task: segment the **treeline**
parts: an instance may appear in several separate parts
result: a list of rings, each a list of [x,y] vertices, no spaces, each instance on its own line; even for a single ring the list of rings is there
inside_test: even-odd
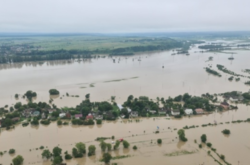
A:
[[[176,48],[180,48],[184,46],[183,42],[172,41],[170,42],[165,42],[158,44],[160,45],[155,45],[139,46],[135,46],[123,48],[117,48],[110,51],[112,52],[108,54],[113,55],[132,55],[136,52],[152,51],[161,50],[166,50]]]
[[[122,48],[108,49],[85,50],[63,50],[65,49],[57,50],[46,50],[48,51],[40,50],[34,50],[18,52],[11,52],[11,55],[4,55],[4,56],[0,54],[0,64],[7,63],[23,62],[28,61],[33,61],[54,60],[64,60],[76,58],[91,58],[93,54],[99,54],[120,55],[134,55],[134,53],[138,52],[151,51],[162,50],[166,50],[176,48],[182,48],[185,44],[182,42],[177,41],[173,40],[164,40],[166,41],[162,41],[157,45],[135,46],[134,46]]]
[[[200,49],[213,49],[213,50],[225,48],[221,45],[203,45],[198,47]]]

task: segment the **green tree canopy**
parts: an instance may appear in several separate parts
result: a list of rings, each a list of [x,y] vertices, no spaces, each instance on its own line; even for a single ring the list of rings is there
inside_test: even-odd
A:
[[[24,159],[21,155],[16,156],[14,159],[12,159],[13,164],[16,165],[21,165],[23,163]]]
[[[41,154],[43,158],[49,159],[51,156],[52,154],[49,150],[45,149],[47,150],[43,150],[42,154]]]

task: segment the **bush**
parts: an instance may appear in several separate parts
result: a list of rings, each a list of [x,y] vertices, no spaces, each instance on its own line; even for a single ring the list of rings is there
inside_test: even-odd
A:
[[[157,142],[159,144],[163,143],[162,142],[162,139],[158,139]]]
[[[9,154],[14,154],[15,153],[15,149],[10,149],[9,152]]]
[[[225,156],[224,155],[220,155],[220,157],[223,161],[225,158]]]
[[[224,134],[228,134],[226,135],[230,134],[230,130],[226,129],[225,128],[222,132]]]
[[[134,148],[132,149],[137,150],[137,146],[136,145],[132,147]]]
[[[199,144],[199,148],[202,148],[202,144]]]
[[[66,154],[65,157],[66,160],[68,160],[72,159],[72,156],[70,154]]]
[[[102,124],[102,120],[99,119],[97,120],[96,121],[97,124]]]
[[[103,156],[103,160],[105,163],[109,163],[112,158],[112,156],[108,153],[104,153]]]
[[[57,123],[57,125],[62,125],[62,121],[60,120],[58,120]]]
[[[206,142],[207,138],[205,134],[204,133],[201,137],[201,140],[204,144]]]
[[[19,155],[12,160],[12,161],[14,165],[21,165],[23,163],[24,159],[21,155]]]
[[[61,93],[56,89],[50,89],[49,91],[50,95],[59,95]]]
[[[128,148],[130,145],[125,139],[123,142],[123,144],[124,148]]]
[[[212,144],[208,142],[207,145],[209,148],[213,145]]]

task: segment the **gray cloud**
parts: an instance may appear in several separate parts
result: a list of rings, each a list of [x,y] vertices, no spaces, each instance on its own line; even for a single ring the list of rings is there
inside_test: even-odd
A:
[[[250,0],[163,0],[0,0],[0,32],[85,32],[98,32],[102,33],[123,32],[161,32],[184,31],[237,31],[250,30],[250,22],[249,20],[250,12],[249,8],[250,4]]]

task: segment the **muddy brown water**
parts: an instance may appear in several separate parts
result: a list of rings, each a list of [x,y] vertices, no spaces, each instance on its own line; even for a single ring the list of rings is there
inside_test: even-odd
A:
[[[50,100],[48,89],[57,88],[61,94],[53,101],[60,107],[78,105],[86,94],[90,92],[92,101],[98,101],[109,100],[111,96],[116,96],[116,103],[122,103],[131,93],[135,96],[145,95],[151,98],[175,96],[187,92],[193,95],[200,95],[204,93],[220,93],[234,90],[241,91],[248,91],[250,87],[243,84],[247,79],[241,78],[241,82],[228,82],[229,75],[223,73],[221,78],[206,73],[203,68],[210,64],[217,70],[216,64],[222,64],[232,71],[245,75],[241,70],[249,68],[249,51],[241,50],[234,51],[235,61],[229,61],[230,54],[220,53],[193,53],[198,50],[197,46],[190,51],[190,56],[182,55],[171,56],[172,51],[149,53],[130,57],[116,57],[116,61],[120,58],[120,62],[113,63],[111,58],[94,59],[78,62],[56,61],[46,62],[42,64],[36,63],[23,63],[8,65],[0,65],[0,107],[14,104],[20,101],[26,103],[24,99],[14,99],[15,93],[22,94],[29,90],[36,91],[38,95],[34,102]],[[187,125],[200,125],[215,122],[220,123],[234,120],[250,118],[250,107],[243,105],[239,105],[239,110],[200,116],[186,117],[182,119],[172,119],[168,120],[164,117],[155,119],[151,118],[142,118],[139,123],[120,120],[113,122],[105,122],[100,126],[66,126],[58,127],[55,122],[48,126],[41,125],[37,127],[30,126],[24,127],[16,126],[14,130],[2,131],[0,135],[0,151],[7,151],[11,148],[16,148],[16,155],[10,155],[6,153],[0,157],[0,164],[10,164],[13,157],[19,154],[25,158],[24,165],[33,164],[42,164],[47,165],[52,163],[41,158],[41,150],[35,150],[42,145],[51,149],[58,145],[65,151],[71,152],[75,143],[83,142],[88,146],[92,144],[96,145],[97,151],[95,156],[67,161],[67,164],[104,164],[99,161],[101,154],[99,143],[93,140],[98,137],[109,137],[113,135],[118,139],[122,137],[131,143],[130,149],[124,149],[121,145],[119,150],[110,152],[113,156],[124,155],[130,155],[130,157],[111,161],[122,165],[129,164],[166,164],[176,165],[183,164],[209,164],[213,165],[218,164],[208,155],[206,146],[199,150],[198,144],[194,143],[195,138],[200,144],[200,137],[203,133],[207,134],[208,140],[219,153],[225,155],[227,161],[232,164],[250,164],[250,142],[250,123],[226,124],[208,127],[202,127],[186,130],[188,142],[184,143],[176,139],[177,133],[174,128],[179,129]],[[193,154],[174,156],[165,155],[184,150],[194,152]],[[225,128],[230,129],[232,133],[229,137],[225,136],[220,132]],[[163,138],[163,144],[159,146],[155,143],[158,138]],[[78,95],[81,97],[65,97],[66,91],[71,95]],[[160,134],[154,134],[158,125],[160,129]],[[137,152],[132,149],[133,145],[139,146]],[[214,57],[213,61],[205,62],[210,56]]]
[[[228,69],[240,74],[250,75],[242,72],[242,69],[249,69],[249,62],[250,60],[249,51],[243,50],[228,51],[229,54],[223,53],[199,53],[196,45],[190,52],[190,56],[178,55],[172,56],[173,51],[169,51],[150,53],[144,53],[140,55],[127,57],[116,57],[116,63],[113,63],[112,58],[103,58],[87,60],[78,62],[58,61],[49,61],[42,64],[36,63],[20,63],[5,65],[0,65],[0,107],[14,104],[19,101],[26,102],[26,100],[19,98],[17,101],[14,97],[15,94],[23,94],[28,90],[36,91],[38,95],[35,101],[43,101],[48,102],[50,98],[48,91],[52,88],[57,88],[60,92],[60,97],[55,99],[55,103],[58,107],[69,106],[74,106],[80,103],[87,93],[90,93],[91,101],[98,101],[109,100],[112,96],[116,96],[117,103],[123,103],[127,98],[131,94],[137,97],[143,95],[148,96],[153,99],[160,97],[168,98],[169,96],[173,97],[187,92],[193,95],[200,95],[204,93],[217,93],[226,92],[234,90],[243,91],[248,91],[250,87],[244,84],[247,78],[241,78],[240,82],[228,81],[229,75],[221,72],[222,77],[220,78],[207,73],[204,69],[209,64],[213,65],[213,69],[217,70],[216,64],[221,64],[227,67]],[[79,95],[79,97],[63,97],[67,92],[71,95]],[[228,59],[234,51],[235,60],[231,61]],[[209,56],[213,56],[213,61],[207,62]],[[140,57],[141,61],[137,61]]]
[[[250,111],[249,107],[241,105],[238,111],[230,111],[222,113],[214,113],[209,115],[185,117],[181,119],[167,119],[167,117],[151,118],[140,118],[140,122],[123,120],[119,120],[110,122],[105,121],[102,125],[86,126],[57,126],[55,122],[47,126],[40,125],[36,127],[31,126],[23,127],[20,125],[16,126],[14,130],[3,130],[0,135],[0,151],[7,151],[11,148],[16,148],[16,154],[14,155],[4,154],[0,159],[0,163],[9,165],[13,156],[20,154],[25,158],[24,164],[50,164],[50,162],[41,158],[42,151],[38,148],[42,145],[48,147],[51,151],[53,147],[58,146],[62,148],[63,152],[67,151],[71,153],[73,146],[78,142],[84,142],[87,146],[94,144],[97,148],[96,155],[91,157],[87,157],[65,161],[69,164],[102,164],[99,160],[102,154],[98,142],[94,141],[97,137],[110,137],[114,135],[116,139],[125,138],[130,144],[130,149],[123,149],[122,144],[118,151],[113,151],[109,152],[114,156],[123,155],[130,155],[130,157],[111,161],[120,164],[133,164],[136,162],[149,165],[156,161],[159,164],[203,164],[201,163],[216,165],[213,159],[207,155],[208,148],[204,146],[202,149],[197,148],[200,143],[200,137],[203,133],[207,135],[208,142],[211,142],[214,148],[216,148],[218,153],[225,155],[227,161],[232,164],[235,164],[239,161],[246,165],[250,163],[249,152],[250,154],[250,123],[225,124],[228,121],[241,119],[245,119],[250,116]],[[188,142],[184,143],[179,141],[177,137],[177,132],[174,128],[179,129],[187,125],[199,125],[200,127],[186,130],[186,135]],[[168,154],[185,150],[194,153],[175,156],[165,156]],[[216,126],[201,127],[202,124],[213,123],[216,121],[218,123],[223,122],[224,124],[220,124]],[[229,129],[232,135],[225,136],[220,132],[224,129]],[[162,145],[155,144],[158,138],[161,138],[163,141]],[[134,151],[131,147],[137,144],[138,150]],[[155,135],[158,125],[160,133]],[[196,138],[197,144],[193,142]],[[111,140],[106,140],[106,142],[111,142]]]

